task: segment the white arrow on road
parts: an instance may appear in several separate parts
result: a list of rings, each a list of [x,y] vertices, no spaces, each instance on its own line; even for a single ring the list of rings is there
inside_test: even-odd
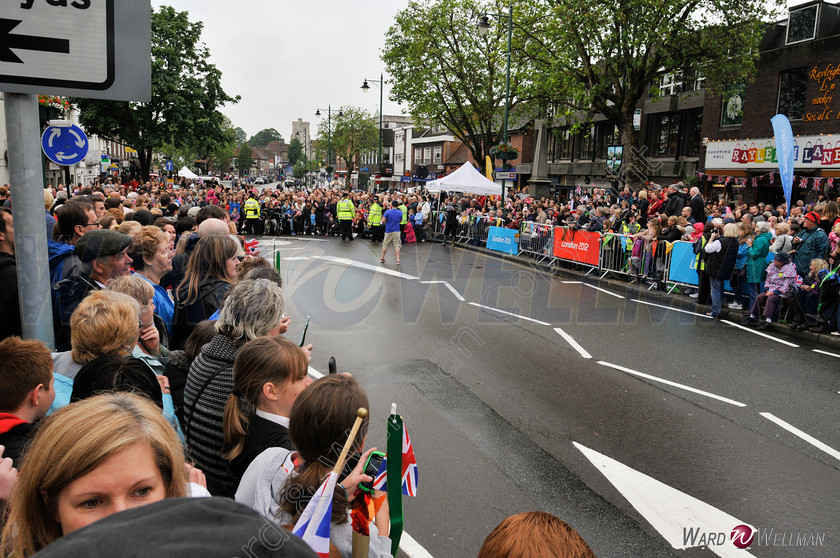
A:
[[[85,143],[85,141],[75,130],[71,129],[68,131],[78,140],[74,143],[79,147],[84,147]]]
[[[61,135],[61,133],[60,129],[56,128],[54,128],[51,132],[48,142],[49,147],[52,148],[53,146],[53,140],[57,137]]]
[[[716,508],[578,443],[573,441],[574,446],[579,449],[645,519],[676,549],[691,548],[691,543],[685,540],[685,529],[697,529],[700,534],[725,533],[725,541],[722,545],[713,544],[708,546],[709,550],[723,558],[746,558],[754,555],[733,545],[730,539],[730,534],[735,526],[748,524]]]

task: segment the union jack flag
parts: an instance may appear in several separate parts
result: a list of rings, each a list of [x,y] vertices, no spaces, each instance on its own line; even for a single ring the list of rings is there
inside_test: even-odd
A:
[[[403,427],[402,454],[402,493],[406,496],[416,496],[417,487],[419,480],[418,469],[411,441],[406,429]],[[374,490],[387,491],[387,457],[382,462],[374,478],[373,486]]]

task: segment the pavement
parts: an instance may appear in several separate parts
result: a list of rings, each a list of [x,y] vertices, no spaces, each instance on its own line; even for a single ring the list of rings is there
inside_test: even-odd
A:
[[[668,295],[565,268],[548,270],[532,262],[478,249],[431,244],[404,245],[399,267],[390,251],[387,264],[378,264],[380,247],[363,240],[297,236],[261,239],[263,251],[279,253],[292,337],[297,340],[307,316],[312,317],[307,340],[315,345],[312,367],[326,373],[329,356],[360,380],[370,399],[371,421],[368,444],[384,447],[385,417],[395,402],[411,436],[419,466],[418,497],[405,499],[405,530],[416,545],[403,541],[403,556],[474,557],[487,534],[508,515],[536,509],[553,513],[571,524],[601,557],[712,556],[840,556],[840,461],[838,351],[818,336],[788,330],[758,332],[726,318],[719,322],[707,319],[687,297]],[[749,549],[737,549],[731,539],[732,528],[744,524],[755,536]]]

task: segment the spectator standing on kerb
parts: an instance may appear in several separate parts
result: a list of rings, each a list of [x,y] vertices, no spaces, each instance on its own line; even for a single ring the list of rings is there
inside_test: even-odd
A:
[[[400,252],[401,248],[400,229],[400,224],[403,214],[399,208],[400,204],[396,199],[391,202],[392,208],[385,212],[383,218],[385,222],[385,233],[380,260],[381,263],[385,263],[385,256],[389,245],[393,242],[395,250],[396,263],[400,265]]]

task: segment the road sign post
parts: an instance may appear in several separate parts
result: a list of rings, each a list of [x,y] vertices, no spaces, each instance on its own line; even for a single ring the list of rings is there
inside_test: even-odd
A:
[[[22,326],[22,332],[25,338],[39,339],[53,350],[55,346],[53,330],[46,232],[44,225],[43,166],[37,139],[39,132],[38,105],[37,95],[6,93],[4,99],[9,161],[10,183],[12,190],[12,205],[15,234],[15,251]]]

